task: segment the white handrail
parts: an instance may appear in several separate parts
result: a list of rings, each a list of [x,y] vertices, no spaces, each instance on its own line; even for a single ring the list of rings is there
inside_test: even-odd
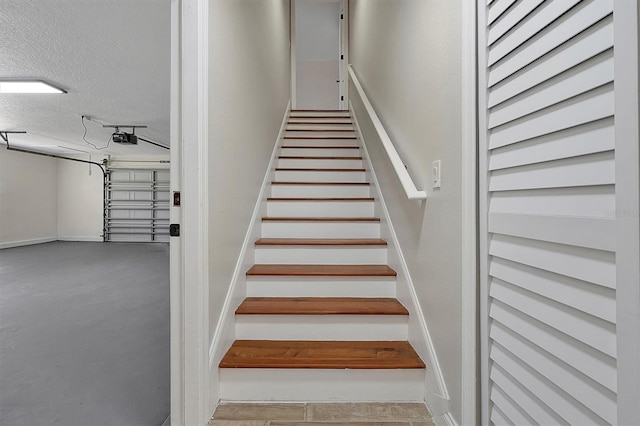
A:
[[[423,200],[427,198],[427,191],[421,191],[417,189],[405,166],[395,148],[391,140],[368,98],[355,74],[351,65],[349,65],[348,69],[350,77],[361,99],[391,162],[409,200]]]

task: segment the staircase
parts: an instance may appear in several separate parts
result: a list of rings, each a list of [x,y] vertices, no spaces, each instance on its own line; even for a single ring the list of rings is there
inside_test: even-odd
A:
[[[255,264],[247,272],[247,297],[236,310],[236,340],[220,362],[220,392],[223,401],[424,401],[425,365],[408,341],[408,311],[396,298],[396,272],[387,265],[387,242],[380,238],[380,219],[375,216],[374,199],[349,111],[294,111],[290,115],[262,223],[261,236],[255,243]]]

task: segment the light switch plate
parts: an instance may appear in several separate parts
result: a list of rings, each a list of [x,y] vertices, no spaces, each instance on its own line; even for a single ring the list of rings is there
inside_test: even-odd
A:
[[[441,186],[441,160],[437,160],[437,161],[432,162],[432,188],[440,188]]]

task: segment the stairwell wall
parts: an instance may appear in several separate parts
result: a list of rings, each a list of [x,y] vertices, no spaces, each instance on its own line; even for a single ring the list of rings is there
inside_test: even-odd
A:
[[[462,2],[405,0],[401,2],[390,2],[383,0],[351,0],[349,11],[350,23],[350,59],[357,76],[419,189],[427,189],[428,197],[425,203],[408,200],[371,124],[366,120],[359,120],[390,216],[409,269],[434,345],[449,395],[451,416],[459,422],[461,418],[462,378],[462,309],[463,303],[462,280],[462,162],[461,47]],[[442,188],[431,189],[431,162],[442,160]],[[357,117],[367,117],[361,104],[353,103]]]
[[[290,8],[288,0],[219,0],[209,4],[209,173],[208,192],[209,214],[209,272],[210,276],[209,307],[209,328],[211,341],[220,323],[220,318],[256,202],[290,97]],[[213,366],[212,382],[217,381],[217,366]],[[217,383],[212,383],[214,401]]]

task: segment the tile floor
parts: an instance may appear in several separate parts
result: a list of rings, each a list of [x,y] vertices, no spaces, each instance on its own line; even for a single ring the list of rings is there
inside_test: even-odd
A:
[[[315,425],[330,426],[345,425],[349,426],[362,425],[407,426],[435,426],[424,404],[414,403],[294,403],[272,404],[237,403],[221,403],[216,410],[208,426],[274,426]]]

